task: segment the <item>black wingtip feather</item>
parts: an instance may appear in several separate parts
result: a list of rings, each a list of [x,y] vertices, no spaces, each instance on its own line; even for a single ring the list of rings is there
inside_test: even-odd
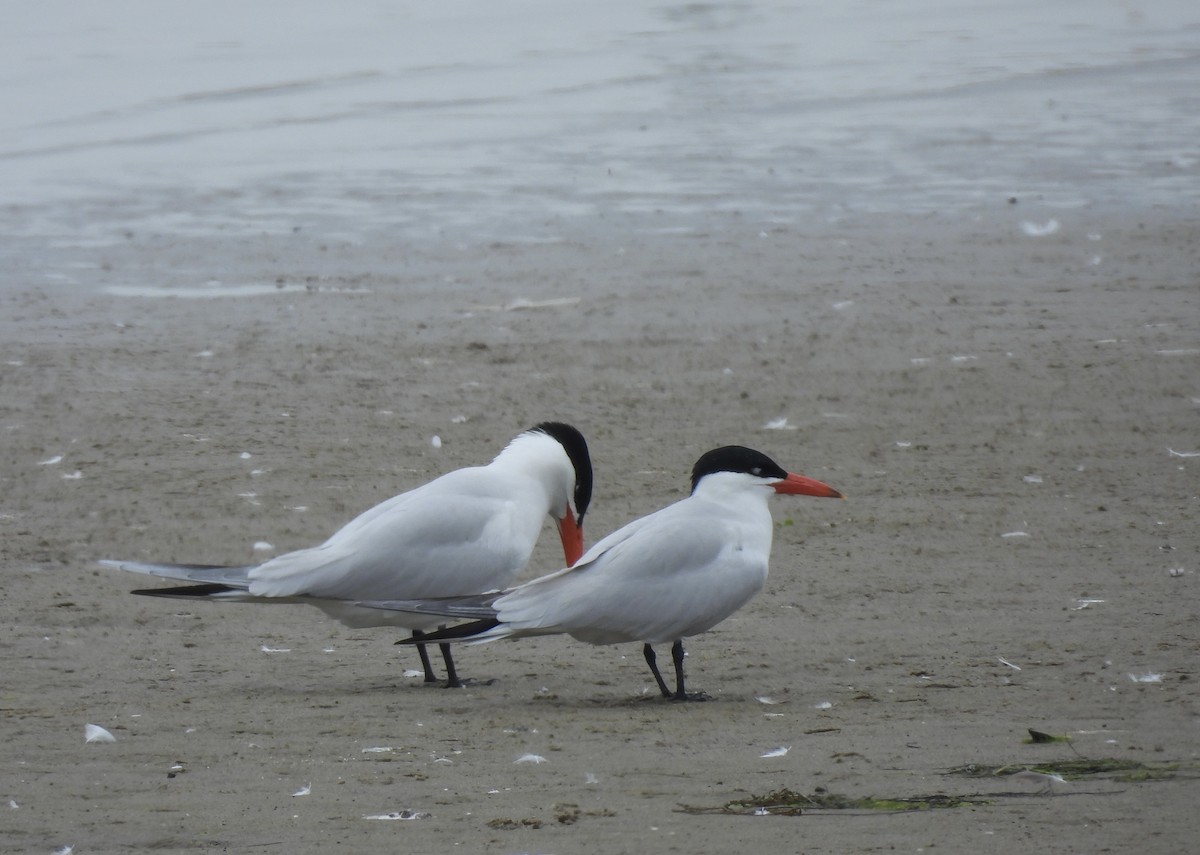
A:
[[[201,598],[223,593],[238,591],[242,589],[222,584],[202,584],[196,585],[166,588],[132,590],[131,593],[137,595],[167,597],[194,597]]]
[[[450,627],[444,627],[432,632],[424,633],[419,637],[415,636],[397,641],[396,645],[411,645],[445,641],[468,640],[499,625],[500,621],[493,619],[484,619]]]

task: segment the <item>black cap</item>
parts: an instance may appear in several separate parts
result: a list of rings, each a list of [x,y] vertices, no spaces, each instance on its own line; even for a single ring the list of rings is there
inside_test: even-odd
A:
[[[699,458],[693,468],[692,475],[692,488],[693,492],[701,479],[707,475],[719,472],[743,473],[765,478],[784,479],[788,473],[770,458],[761,452],[741,446],[725,446],[708,451]]]
[[[562,445],[573,465],[576,475],[576,482],[574,500],[577,524],[581,524],[590,503],[593,487],[593,474],[591,460],[586,441],[581,432],[572,426],[561,422],[544,422],[532,427],[531,431],[542,432],[552,437]]]

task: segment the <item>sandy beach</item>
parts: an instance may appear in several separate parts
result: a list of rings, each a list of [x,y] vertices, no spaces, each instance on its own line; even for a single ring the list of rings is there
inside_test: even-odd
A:
[[[0,563],[0,853],[489,853],[1194,853],[1200,834],[1200,480],[1199,13],[1175,0],[837,3],[412,4],[270,0],[189,5],[126,0],[118,4],[10,4],[0,35]],[[680,705],[659,697],[637,644],[596,649],[561,637],[460,648],[461,691],[424,686],[399,630],[349,630],[305,606],[195,603],[130,596],[148,580],[99,565],[101,558],[240,565],[320,542],[359,512],[448,470],[489,461],[516,432],[550,418],[574,423],[588,438],[597,476],[586,542],[684,496],[695,458],[715,445],[745,444],[843,491],[845,502],[776,497],[771,575],[761,596],[710,632],[688,640],[687,684],[712,700]],[[523,580],[558,569],[559,541],[548,523]],[[84,741],[91,724],[113,741]]]
[[[407,851],[546,852],[1186,852],[1195,844],[1200,740],[1197,483],[1200,341],[1196,304],[1200,220],[1173,212],[1046,211],[1003,199],[969,217],[869,217],[767,228],[728,215],[686,225],[651,215],[565,225],[558,241],[412,245],[378,235],[352,244],[294,234],[196,238],[138,233],[104,249],[15,249],[0,314],[2,413],[3,723],[0,847],[9,852]],[[683,495],[692,461],[715,444],[748,444],[847,493],[844,503],[778,498],[771,580],[753,604],[689,645],[688,680],[714,700],[682,706],[659,699],[636,646],[593,648],[558,637],[460,649],[466,690],[424,687],[392,630],[348,630],[303,607],[185,604],[129,596],[145,580],[96,566],[100,557],[236,564],[318,542],[360,510],[451,468],[487,461],[515,431],[549,417],[571,421],[588,435],[598,476],[587,541]],[[1098,773],[1058,782],[946,774],[964,766],[1018,768],[1078,759],[1138,763],[1133,774]],[[821,807],[820,794],[887,799],[971,795],[978,803],[911,812]],[[811,798],[800,815],[719,808],[783,790]],[[208,279],[275,288],[262,296],[194,296]],[[555,569],[557,542],[548,526],[526,578]],[[35,271],[71,268],[89,287],[45,285]],[[106,727],[116,743],[84,743],[86,723]],[[1028,745],[1028,728],[1071,740]],[[149,286],[176,287],[181,297],[145,297]]]

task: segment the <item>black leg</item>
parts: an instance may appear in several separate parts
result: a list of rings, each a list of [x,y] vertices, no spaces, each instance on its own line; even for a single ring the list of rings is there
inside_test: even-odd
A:
[[[676,675],[676,692],[671,698],[676,701],[707,701],[710,697],[701,691],[690,695],[686,693],[683,664],[685,655],[682,639],[675,641],[671,649]]]
[[[676,692],[674,696],[676,700],[682,700],[686,699],[685,684],[683,665],[685,654],[683,647],[682,640],[677,640],[672,646],[671,650],[676,676]]]
[[[646,642],[643,649],[644,657],[652,672],[663,696],[670,699],[672,696],[665,683],[660,673],[656,663],[656,655],[650,644]]]
[[[453,660],[451,650],[452,645],[448,643],[441,643],[439,646],[442,653],[447,672],[447,679],[446,688],[462,688],[464,684],[459,678]]]
[[[424,682],[428,683],[437,682],[437,678],[433,670],[425,644],[416,644],[425,675]],[[412,634],[413,638],[421,638],[426,634],[422,631],[413,629]]]

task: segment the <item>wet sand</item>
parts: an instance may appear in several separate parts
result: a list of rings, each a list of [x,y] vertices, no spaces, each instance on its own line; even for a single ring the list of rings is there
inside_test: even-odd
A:
[[[867,218],[766,227],[726,217],[700,223],[648,216],[563,226],[562,241],[403,245],[373,234],[353,243],[299,234],[181,238],[146,234],[97,249],[12,244],[0,301],[0,409],[6,452],[0,459],[0,647],[4,658],[0,849],[11,852],[261,851],[552,852],[1187,852],[1196,839],[1200,737],[1197,482],[1200,349],[1198,220],[1172,212],[1044,211],[1002,203],[973,217]],[[515,431],[549,417],[571,421],[588,435],[598,476],[587,541],[683,495],[693,459],[715,444],[745,443],[845,491],[847,502],[778,498],[771,578],[762,596],[714,631],[689,641],[688,681],[714,699],[684,706],[659,699],[636,645],[598,649],[556,638],[460,649],[460,670],[478,683],[458,691],[423,686],[392,630],[348,630],[303,607],[187,604],[128,596],[147,580],[96,566],[99,557],[234,564],[318,542],[359,511],[450,468],[487,461]],[[918,812],[806,810],[801,816],[689,813],[781,789],[891,798],[979,794],[986,804]],[[1179,765],[1172,779],[1131,781],[1101,776],[1058,784],[944,774],[967,764],[1020,767],[1080,757]],[[281,294],[201,299],[121,296],[103,289],[203,288],[213,278],[232,286],[274,284]],[[557,542],[548,526],[527,576],[555,569]],[[85,723],[107,727],[115,744],[84,744]],[[1071,737],[1071,743],[1025,744],[1028,728]],[[1053,217],[1060,228],[1039,238],[1021,228]],[[417,820],[367,820],[408,810]]]

